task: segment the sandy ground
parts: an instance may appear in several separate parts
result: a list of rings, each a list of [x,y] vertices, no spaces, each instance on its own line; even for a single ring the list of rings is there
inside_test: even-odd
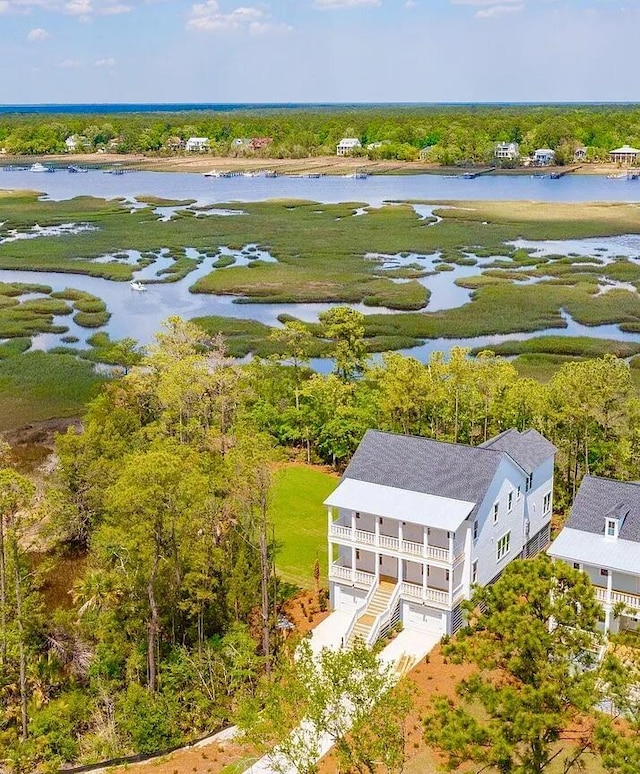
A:
[[[92,154],[68,154],[20,158],[1,156],[0,160],[5,164],[12,163],[31,164],[38,160],[42,162],[48,161],[57,164],[77,164],[109,166],[116,164],[151,171],[203,173],[212,170],[237,172],[254,171],[269,169],[284,175],[296,175],[315,174],[338,175],[352,174],[357,171],[365,171],[370,174],[458,174],[464,171],[463,167],[449,168],[418,161],[405,162],[399,161],[377,161],[361,158],[328,156],[298,159],[275,159],[252,157],[219,157],[208,154],[193,154],[181,156],[156,157],[139,154],[118,154],[96,153]],[[614,164],[582,164],[571,174],[590,175],[618,174],[626,170]],[[530,167],[511,170],[499,170],[500,175],[527,175],[540,170]],[[546,167],[543,172],[562,171],[567,168]]]

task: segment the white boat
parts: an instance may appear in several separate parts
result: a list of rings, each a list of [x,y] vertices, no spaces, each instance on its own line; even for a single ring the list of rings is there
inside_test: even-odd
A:
[[[208,177],[213,177],[217,178],[221,176],[221,173],[217,170],[211,170],[211,171],[203,173],[203,176]]]
[[[30,168],[30,172],[40,173],[49,172],[53,172],[53,169],[44,165],[39,162],[35,162]]]
[[[145,291],[147,290],[146,285],[140,282],[134,280],[130,282],[130,286],[132,290],[139,291]]]

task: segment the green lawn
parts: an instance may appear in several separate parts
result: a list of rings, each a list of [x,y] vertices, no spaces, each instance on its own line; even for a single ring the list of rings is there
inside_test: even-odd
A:
[[[281,546],[276,561],[279,576],[284,580],[305,588],[313,588],[313,567],[316,557],[320,562],[322,578],[326,582],[327,562],[327,517],[323,502],[339,482],[336,477],[316,468],[298,465],[278,469],[274,476],[270,514],[275,530],[276,539]]]

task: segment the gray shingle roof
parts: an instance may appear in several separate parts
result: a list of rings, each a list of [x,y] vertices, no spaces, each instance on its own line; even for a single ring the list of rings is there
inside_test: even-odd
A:
[[[531,473],[543,462],[554,455],[557,451],[556,447],[534,429],[530,429],[522,433],[515,429],[510,429],[491,439],[482,444],[483,448],[498,450],[508,453],[527,473]]]
[[[585,476],[575,499],[566,527],[591,533],[604,535],[605,517],[624,518],[619,534],[619,539],[640,542],[640,485],[636,484],[589,476]]]
[[[509,452],[484,445],[476,447],[437,441],[425,438],[400,435],[369,430],[364,437],[345,472],[343,477],[401,489],[476,503],[481,503],[501,461],[510,456]],[[540,435],[536,433],[537,438],[530,438],[520,442],[523,447],[528,443],[538,447]]]

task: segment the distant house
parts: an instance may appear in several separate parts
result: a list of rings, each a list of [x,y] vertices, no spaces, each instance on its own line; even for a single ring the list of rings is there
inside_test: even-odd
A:
[[[88,147],[89,143],[88,139],[86,137],[75,134],[66,138],[65,142],[66,152],[74,152]]]
[[[204,137],[190,137],[187,141],[185,145],[185,150],[188,152],[205,152],[209,150],[210,146],[210,142],[208,138]]]
[[[587,159],[587,148],[582,146],[577,148],[574,152],[573,158],[574,162],[585,162]]]
[[[640,150],[636,149],[625,144],[624,146],[610,152],[610,158],[611,162],[625,165],[638,163],[640,160]]]
[[[273,142],[272,138],[268,137],[254,137],[249,141],[248,148],[253,151],[261,150],[269,146]]]
[[[430,145],[422,148],[419,152],[419,158],[421,161],[425,161],[429,159],[432,152],[435,146],[434,145]]]
[[[165,146],[168,150],[175,151],[182,149],[185,145],[184,141],[179,136],[173,136],[166,139]]]
[[[251,138],[234,138],[231,143],[231,148],[236,151],[249,149],[252,141]]]
[[[597,600],[602,604],[604,611],[603,629],[614,633],[622,629],[638,629],[640,625],[640,484],[624,482],[585,475],[566,523],[547,553],[585,572],[590,578]]]
[[[539,166],[545,166],[552,165],[555,161],[555,151],[548,148],[536,149],[533,157],[533,161],[534,165]]]
[[[495,158],[503,160],[515,160],[519,158],[520,152],[519,144],[515,142],[500,142],[495,145],[494,152]]]
[[[337,155],[342,156],[349,155],[353,151],[362,147],[359,139],[355,138],[343,138],[337,146]]]

